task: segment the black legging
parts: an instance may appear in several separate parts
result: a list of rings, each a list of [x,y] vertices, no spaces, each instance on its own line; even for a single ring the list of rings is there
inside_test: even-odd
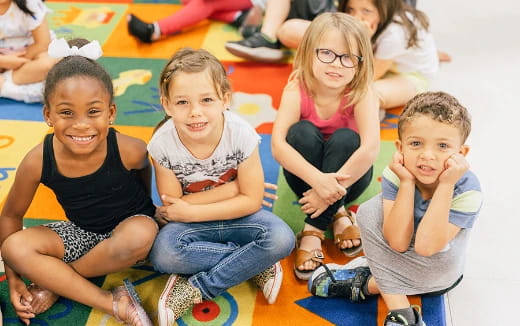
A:
[[[310,163],[321,171],[326,173],[337,172],[357,149],[360,147],[360,139],[358,134],[353,130],[346,128],[341,128],[337,130],[326,140],[316,126],[309,121],[305,120],[301,120],[290,127],[287,134],[286,141],[306,159]],[[356,199],[367,188],[370,183],[372,178],[373,168],[371,167],[363,176],[349,187],[345,196],[328,207],[320,216],[311,219],[309,214],[306,218],[305,222],[321,230],[325,230],[330,225],[333,216],[340,207]],[[284,175],[292,191],[300,198],[302,197],[304,192],[312,188],[302,180],[288,171],[284,169]]]

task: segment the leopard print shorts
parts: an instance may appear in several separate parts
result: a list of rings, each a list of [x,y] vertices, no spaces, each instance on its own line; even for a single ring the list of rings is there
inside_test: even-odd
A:
[[[53,222],[42,225],[47,227],[57,233],[64,243],[65,253],[63,259],[64,263],[69,263],[78,259],[81,257],[102,241],[108,238],[112,235],[112,231],[100,234],[84,230],[70,221],[61,221],[57,222]]]

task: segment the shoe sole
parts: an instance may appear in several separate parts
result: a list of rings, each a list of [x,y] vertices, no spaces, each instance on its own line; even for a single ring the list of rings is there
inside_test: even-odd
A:
[[[133,285],[128,279],[124,279],[123,282],[124,286],[126,289],[134,306],[138,316],[139,316],[139,320],[143,326],[153,326],[153,325],[145,310],[144,309],[141,304],[141,300],[138,295]]]
[[[283,270],[281,265],[278,261],[274,266],[275,268],[275,272],[274,270],[275,275],[273,279],[273,281],[270,287],[267,288],[269,289],[266,294],[265,287],[263,292],[264,296],[269,304],[274,304],[276,300],[280,290],[283,278]]]
[[[336,270],[340,270],[353,269],[360,267],[368,267],[368,262],[365,256],[361,256],[352,260],[348,263],[344,265],[336,264],[332,263],[326,264],[330,271]],[[327,271],[325,269],[323,266],[317,268],[309,279],[308,284],[308,289],[312,294],[311,290],[315,279]]]
[[[270,63],[279,62],[283,60],[286,56],[283,50],[279,49],[273,49],[265,47],[252,48],[233,43],[228,42],[225,46],[226,50],[227,50],[235,56],[254,61],[258,61]]]
[[[163,290],[160,296],[158,304],[158,314],[159,326],[170,326],[174,325],[176,319],[172,310],[166,307],[168,297],[171,290],[175,285],[179,276],[174,274],[169,277]]]

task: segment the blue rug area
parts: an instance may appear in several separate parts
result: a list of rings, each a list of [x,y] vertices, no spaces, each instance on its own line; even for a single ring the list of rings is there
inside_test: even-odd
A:
[[[372,298],[362,303],[355,304],[345,299],[339,298],[324,298],[312,296],[311,297],[296,301],[297,304],[336,325],[355,326],[375,326],[377,323],[377,298]]]
[[[3,98],[0,98],[0,119],[11,120],[39,121],[43,121],[42,108],[43,107],[41,103],[36,103],[28,104],[21,102],[16,101]]]
[[[362,303],[354,303],[342,298],[324,298],[312,296],[307,298],[296,301],[297,304],[336,325],[349,326],[377,326],[378,306],[378,301],[377,297],[373,297]],[[421,297],[422,304],[421,307],[424,322],[430,326],[446,326],[445,317],[444,300],[444,296],[435,296],[431,297]]]

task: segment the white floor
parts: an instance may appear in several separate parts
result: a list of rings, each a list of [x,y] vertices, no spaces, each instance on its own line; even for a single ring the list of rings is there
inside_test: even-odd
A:
[[[447,313],[448,325],[457,326],[519,325],[514,313],[518,307],[520,288],[520,256],[516,242],[517,232],[520,228],[520,214],[514,202],[519,199],[518,185],[520,180],[515,151],[519,148],[520,88],[520,2],[513,0],[495,2],[479,0],[465,1],[439,0],[434,1],[418,0],[418,8],[427,13],[438,48],[449,53],[453,59],[452,63],[442,65],[432,89],[445,91],[453,95],[470,110],[473,118],[472,133],[468,141],[471,148],[468,158],[472,169],[480,178],[485,200],[478,221],[473,229],[463,282],[447,295]]]

